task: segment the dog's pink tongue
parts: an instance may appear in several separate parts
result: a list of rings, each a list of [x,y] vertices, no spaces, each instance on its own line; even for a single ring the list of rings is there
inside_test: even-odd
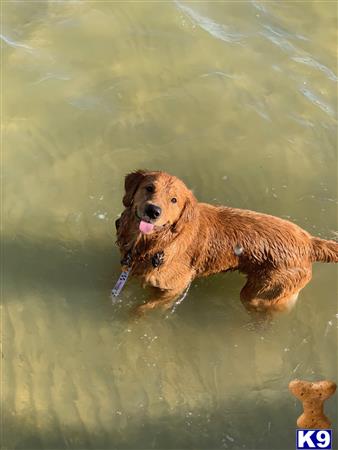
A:
[[[147,234],[151,232],[153,230],[154,226],[153,224],[146,222],[142,220],[141,219],[139,226],[140,231],[145,234]]]

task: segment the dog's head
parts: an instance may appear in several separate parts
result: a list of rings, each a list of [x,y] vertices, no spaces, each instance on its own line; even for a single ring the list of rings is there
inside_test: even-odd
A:
[[[164,227],[168,226],[176,231],[180,231],[180,227],[193,220],[195,216],[196,200],[192,193],[184,184],[181,180],[164,172],[148,171],[139,171],[128,174],[125,179],[125,194],[123,198],[123,203],[126,208],[131,208],[137,219],[139,230],[145,234],[149,234],[155,231],[159,231]]]

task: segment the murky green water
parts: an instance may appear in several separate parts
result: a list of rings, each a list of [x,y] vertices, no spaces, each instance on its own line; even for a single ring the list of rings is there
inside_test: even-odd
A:
[[[255,331],[238,297],[244,280],[237,273],[195,281],[186,299],[168,319],[154,314],[139,322],[129,321],[129,309],[146,296],[136,282],[128,282],[119,304],[112,306],[109,292],[119,274],[119,257],[114,244],[114,220],[120,211],[124,173],[137,168],[163,169],[182,178],[201,200],[257,210],[289,218],[320,237],[330,237],[337,228],[337,3],[324,1],[310,2],[116,2],[104,1],[30,2],[2,1],[2,75],[4,193],[2,210],[5,227],[3,235],[4,288],[3,303],[3,449],[80,449],[295,449],[295,422],[301,407],[286,388],[292,378],[337,380],[337,271],[333,265],[315,265],[313,281],[301,294],[296,308],[265,331]],[[327,401],[327,414],[337,424],[337,397]]]

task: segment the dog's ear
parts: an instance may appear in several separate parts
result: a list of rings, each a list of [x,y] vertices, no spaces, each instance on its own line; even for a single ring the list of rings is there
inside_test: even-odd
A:
[[[173,228],[175,233],[176,232],[180,232],[186,224],[190,223],[197,218],[197,201],[195,197],[190,190],[189,193],[186,198],[185,202],[180,215],[178,219],[175,223]]]
[[[125,178],[125,194],[122,201],[124,206],[127,207],[131,206],[133,202],[133,198],[136,192],[139,185],[145,176],[146,172],[141,170],[138,170],[138,171],[127,174]]]

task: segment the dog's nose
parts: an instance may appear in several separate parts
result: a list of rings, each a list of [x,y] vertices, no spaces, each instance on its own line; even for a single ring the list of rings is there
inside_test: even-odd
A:
[[[160,216],[161,212],[161,208],[158,206],[152,204],[148,204],[145,209],[145,214],[151,219],[156,219]]]

